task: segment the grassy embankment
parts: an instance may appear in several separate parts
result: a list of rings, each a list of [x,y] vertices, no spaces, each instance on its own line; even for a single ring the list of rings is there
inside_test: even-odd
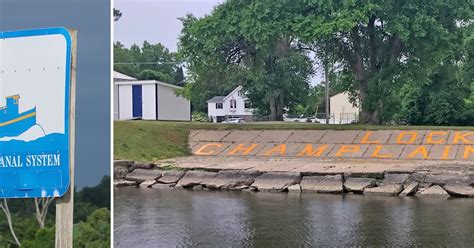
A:
[[[474,130],[474,126],[458,127],[428,126],[394,126],[360,125],[327,125],[307,123],[296,123],[286,122],[264,123],[226,124],[220,124],[189,122],[140,121],[116,121],[114,124],[114,159],[129,159],[137,161],[153,161],[180,156],[188,155],[187,142],[189,131],[193,129],[226,130],[232,130],[236,129],[245,130],[253,130],[266,129],[273,130],[278,129],[319,130],[333,129],[336,130],[417,130],[421,129],[438,130]]]

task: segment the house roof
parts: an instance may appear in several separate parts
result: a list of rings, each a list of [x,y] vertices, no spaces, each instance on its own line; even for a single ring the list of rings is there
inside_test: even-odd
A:
[[[136,81],[137,79],[121,73],[116,71],[114,71],[114,81]]]
[[[117,85],[135,85],[152,84],[156,84],[176,89],[183,89],[183,87],[155,80],[137,80],[137,79],[121,73],[119,72],[114,71],[114,84]]]
[[[212,103],[223,102],[225,98],[225,96],[216,96],[207,101],[208,103]]]
[[[208,100],[207,102],[213,103],[214,102],[221,102],[225,101],[228,97],[237,91],[241,90],[242,88],[242,86],[239,86],[236,88],[231,92],[228,95],[224,96],[216,96]]]
[[[151,84],[155,84],[171,88],[178,89],[183,89],[183,87],[178,86],[166,83],[160,81],[152,80],[135,80],[133,81],[115,81],[114,84],[117,85],[140,85]]]
[[[225,100],[234,93],[241,90],[242,88],[242,86],[239,86],[237,87],[224,98],[224,100]]]

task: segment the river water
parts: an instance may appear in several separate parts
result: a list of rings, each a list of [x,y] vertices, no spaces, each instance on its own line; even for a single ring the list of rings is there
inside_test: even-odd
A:
[[[359,195],[339,195],[233,192],[210,191],[166,190],[135,188],[116,188],[114,204],[114,237],[115,247],[301,247],[382,246],[399,247],[413,246],[436,247],[474,247],[474,199],[459,198],[447,200],[365,196]]]

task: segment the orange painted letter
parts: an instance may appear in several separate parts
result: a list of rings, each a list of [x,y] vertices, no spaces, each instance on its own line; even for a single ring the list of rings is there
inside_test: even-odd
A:
[[[448,134],[448,132],[442,131],[433,131],[429,132],[426,138],[426,143],[429,144],[441,144],[446,143],[446,139],[439,139],[435,140],[434,141],[433,136],[438,135],[443,136],[447,136]]]
[[[341,156],[345,153],[354,153],[360,151],[360,146],[354,145],[342,145],[338,151],[335,155],[336,157],[340,157]]]
[[[238,146],[228,153],[228,155],[236,155],[236,153],[241,152],[241,155],[247,155],[258,145],[256,144],[251,144],[250,146],[246,147],[245,148],[245,144],[239,144]]]
[[[443,151],[443,154],[441,158],[442,159],[448,159],[449,157],[449,155],[451,147],[449,144],[447,147],[446,145]]]
[[[279,152],[281,156],[284,156],[286,151],[286,144],[281,144],[278,146],[276,146],[270,150],[269,150],[262,155],[265,156],[271,156],[273,153],[278,152]]]
[[[377,145],[375,149],[371,156],[373,158],[391,158],[394,156],[391,154],[379,154],[381,150],[384,147],[381,145]]]
[[[397,139],[396,143],[399,144],[413,144],[415,141],[417,137],[417,132],[413,132],[403,131],[405,132],[400,132],[400,133]],[[406,136],[407,135],[411,135],[410,139],[407,141],[403,141],[404,136]]]
[[[428,157],[428,152],[425,146],[420,146],[416,148],[413,152],[408,155],[408,158],[412,158],[419,154],[421,154],[423,158],[423,159],[427,159]]]
[[[212,155],[218,152],[218,151],[213,150],[205,151],[208,147],[213,147],[211,146],[218,147],[222,147],[223,145],[224,144],[214,143],[208,143],[210,144],[206,144],[199,148],[194,154],[199,155]]]
[[[469,132],[463,133],[459,132],[455,132],[455,135],[453,140],[453,144],[460,144],[459,140],[460,142],[462,139],[463,144],[474,144],[474,142],[467,139],[465,138],[468,136],[474,135],[474,132]]]
[[[463,157],[464,159],[468,159],[469,155],[472,153],[474,153],[474,147],[472,146],[467,146],[464,148],[464,152]]]
[[[369,141],[369,139],[373,132],[371,131],[366,131],[365,135],[364,136],[361,141],[361,144],[379,144],[380,142],[379,140],[371,141]]]
[[[328,145],[322,145],[316,149],[313,150],[313,146],[311,144],[307,144],[305,147],[297,156],[313,156],[320,157],[325,150],[327,149]]]

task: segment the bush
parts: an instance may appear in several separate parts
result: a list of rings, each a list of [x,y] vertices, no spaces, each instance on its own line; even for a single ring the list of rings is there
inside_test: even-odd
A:
[[[195,122],[207,122],[209,121],[208,117],[206,113],[202,112],[201,112],[196,111],[192,113],[192,121]]]

